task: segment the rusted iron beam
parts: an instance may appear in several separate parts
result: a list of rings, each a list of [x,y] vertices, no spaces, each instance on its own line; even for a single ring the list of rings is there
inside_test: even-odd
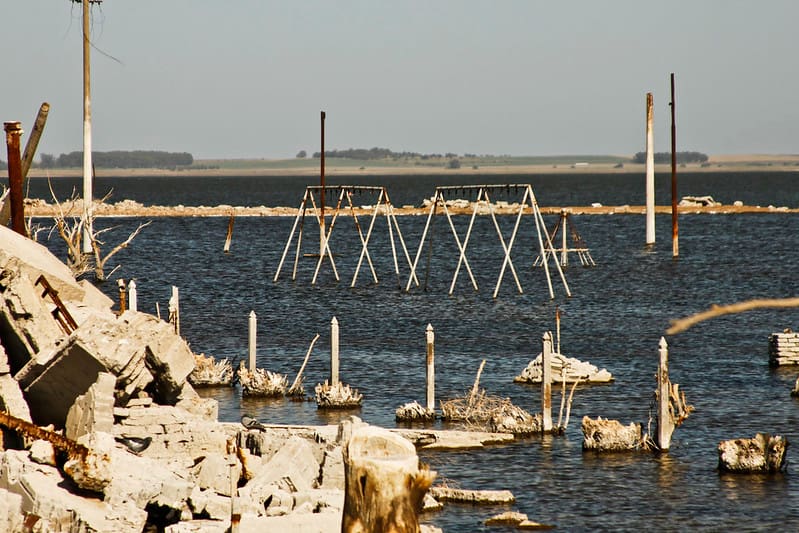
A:
[[[78,326],[76,322],[67,309],[58,295],[58,291],[52,287],[43,275],[40,275],[34,284],[43,286],[42,298],[48,295],[56,306],[52,313],[53,316],[61,326],[65,333],[69,334],[73,332]]]
[[[14,416],[4,411],[0,411],[0,425],[13,430],[25,437],[34,440],[45,440],[51,443],[55,449],[67,452],[72,457],[85,458],[89,452],[88,448],[58,433],[46,430],[34,424]]]
[[[27,233],[25,227],[24,215],[22,166],[20,152],[20,138],[23,133],[20,121],[4,122],[4,128],[6,135],[7,151],[8,157],[9,195],[12,229],[18,233],[27,237]]]

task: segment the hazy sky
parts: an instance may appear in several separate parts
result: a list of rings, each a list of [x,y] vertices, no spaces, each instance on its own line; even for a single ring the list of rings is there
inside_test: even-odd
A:
[[[645,94],[655,94],[655,151],[670,151],[669,73],[676,73],[677,149],[715,153],[799,153],[799,2],[795,0],[741,1],[734,0],[518,1],[427,0],[423,1],[107,0],[92,9],[92,103],[94,150],[154,149],[191,152],[197,158],[291,158],[300,150],[319,151],[319,111],[326,110],[326,148],[381,147],[401,151],[528,155],[581,154],[632,154],[645,148]],[[0,10],[0,121],[20,120],[28,132],[41,102],[49,102],[52,108],[38,152],[57,154],[82,149],[82,75],[81,6],[66,0],[3,0]]]

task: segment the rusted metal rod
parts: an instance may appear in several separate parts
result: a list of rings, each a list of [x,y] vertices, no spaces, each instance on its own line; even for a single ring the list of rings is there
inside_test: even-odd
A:
[[[675,100],[675,84],[674,73],[671,73],[670,79],[671,89],[671,100],[670,104],[671,110],[671,184],[672,206],[672,238],[673,258],[679,257],[679,247],[678,236],[679,238],[678,223],[677,190],[676,163],[676,132],[675,109],[676,105]]]
[[[10,186],[9,198],[11,206],[11,215],[12,229],[18,233],[27,237],[25,226],[24,214],[22,174],[20,150],[20,138],[23,132],[20,121],[4,122],[4,128],[6,135],[8,162],[9,188]]]

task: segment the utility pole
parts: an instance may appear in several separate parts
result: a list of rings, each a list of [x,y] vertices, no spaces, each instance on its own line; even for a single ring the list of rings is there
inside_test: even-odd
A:
[[[646,244],[650,246],[654,245],[656,240],[655,227],[655,185],[654,162],[653,112],[653,96],[651,92],[646,94],[646,183],[645,187],[646,191]]]
[[[90,4],[100,0],[82,0],[82,9],[83,13],[82,26],[83,52],[83,183],[84,223],[82,245],[82,253],[87,254],[92,253],[92,245],[91,241],[92,233],[92,151],[90,92],[90,35],[89,16]]]
[[[672,234],[673,256],[674,260],[679,257],[679,245],[678,238],[679,234],[678,227],[677,185],[676,168],[676,146],[675,101],[675,86],[674,73],[671,73],[670,79],[671,91],[671,100],[670,104],[671,108],[671,184],[672,206]]]
[[[320,117],[321,123],[321,145],[320,168],[320,185],[321,187],[320,200],[320,256],[324,257],[325,239],[325,157],[325,121],[326,115],[325,111],[321,111]]]

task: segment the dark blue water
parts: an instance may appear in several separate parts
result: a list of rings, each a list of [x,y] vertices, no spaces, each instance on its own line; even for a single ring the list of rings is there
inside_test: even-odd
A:
[[[364,264],[355,288],[349,287],[361,247],[350,218],[338,219],[332,242],[340,283],[325,262],[316,286],[310,284],[316,260],[301,257],[296,281],[291,281],[293,247],[276,283],[273,279],[294,219],[290,217],[237,218],[230,255],[222,252],[228,218],[156,219],[113,263],[123,265],[115,276],[137,279],[140,309],[154,313],[157,301],[165,311],[171,285],[180,286],[182,331],[194,351],[237,360],[247,353],[247,316],[252,309],[258,314],[258,365],[294,376],[315,333],[322,334],[306,370],[306,392],[329,374],[329,323],[335,315],[341,327],[341,378],[364,393],[364,406],[354,413],[372,423],[393,427],[396,406],[425,396],[425,328],[430,322],[436,331],[437,398],[460,396],[470,387],[482,358],[487,360],[480,384],[491,394],[506,397],[532,412],[540,411],[540,389],[511,381],[539,351],[543,332],[553,329],[555,305],[562,309],[562,351],[610,370],[617,380],[611,385],[577,388],[566,435],[537,437],[475,452],[421,454],[443,480],[468,489],[511,489],[518,501],[509,507],[563,530],[794,530],[799,528],[799,488],[794,467],[776,476],[734,476],[718,474],[716,447],[721,440],[768,432],[799,442],[799,401],[790,396],[798,369],[770,369],[766,343],[769,333],[799,326],[799,310],[765,310],[717,318],[669,338],[671,381],[679,383],[696,410],[675,433],[669,454],[658,456],[647,453],[599,456],[581,451],[580,419],[585,415],[646,423],[655,385],[658,342],[672,320],[720,304],[755,298],[796,296],[799,217],[787,214],[763,215],[690,215],[680,217],[680,259],[671,258],[670,216],[658,216],[655,251],[645,251],[643,215],[579,216],[574,219],[597,264],[595,268],[570,267],[565,271],[573,296],[567,299],[562,283],[554,277],[555,300],[549,300],[543,269],[530,267],[536,255],[533,222],[525,218],[512,255],[525,294],[518,294],[508,271],[497,299],[490,297],[502,263],[502,250],[489,217],[478,217],[467,255],[480,290],[474,293],[463,268],[452,296],[447,295],[458,255],[446,218],[435,220],[433,253],[428,274],[428,290],[401,291],[408,278],[408,267],[400,255],[400,277],[395,276],[385,222],[380,220],[369,248],[380,283],[374,285]],[[124,179],[114,180],[114,199],[134,199],[146,204],[298,205],[306,178]],[[532,182],[541,205],[641,203],[642,176],[475,177],[468,182]],[[726,203],[739,199],[750,204],[798,205],[797,174],[780,174],[701,174],[682,178],[681,194],[710,194]],[[220,419],[232,421],[249,411],[264,421],[286,423],[333,423],[350,413],[319,413],[314,403],[242,399],[237,388],[203,393],[220,400]],[[485,531],[483,519],[507,509],[451,505],[425,519],[449,531]],[[395,204],[419,204],[438,185],[457,181],[421,176],[388,188]],[[426,217],[401,217],[398,224],[414,257]],[[106,241],[120,240],[138,224],[138,219],[103,220],[97,225],[117,227]],[[313,231],[305,231],[303,253],[314,252]],[[515,217],[499,217],[507,240]],[[462,235],[469,217],[454,217]],[[358,184],[376,184],[379,178],[358,178]],[[553,397],[556,418],[560,397]],[[113,295],[115,282],[103,288]]]

